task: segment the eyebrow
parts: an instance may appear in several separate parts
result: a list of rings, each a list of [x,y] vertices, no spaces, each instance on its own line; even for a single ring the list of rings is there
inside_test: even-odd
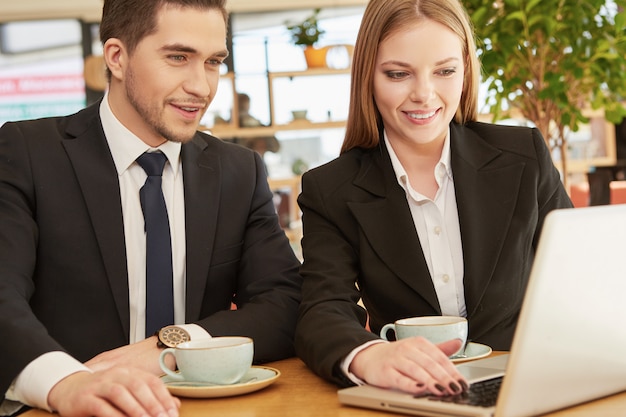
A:
[[[395,60],[390,60],[382,63],[382,65],[395,65],[403,67],[410,67],[410,66],[407,62]],[[456,57],[450,57],[443,59],[435,63],[435,66],[443,65],[449,63],[453,61],[460,62],[460,59]]]
[[[192,54],[199,54],[198,50],[189,46],[182,44],[176,43],[162,46],[159,50],[166,52],[184,52]],[[225,58],[229,56],[228,50],[224,49],[219,51],[211,55],[215,56]]]

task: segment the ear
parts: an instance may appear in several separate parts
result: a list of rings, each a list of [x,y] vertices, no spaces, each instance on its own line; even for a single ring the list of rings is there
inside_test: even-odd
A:
[[[107,67],[111,73],[111,82],[115,79],[122,80],[124,77],[125,70],[128,62],[128,55],[124,43],[120,40],[116,38],[110,38],[105,43],[103,47],[103,56]]]

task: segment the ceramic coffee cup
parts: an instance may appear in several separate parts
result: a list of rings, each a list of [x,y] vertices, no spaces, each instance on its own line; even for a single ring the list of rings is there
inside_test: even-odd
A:
[[[467,340],[468,328],[467,320],[463,317],[449,316],[424,316],[401,319],[385,325],[381,330],[380,335],[384,340],[389,340],[387,335],[390,330],[394,330],[397,339],[403,339],[416,336],[421,336],[436,344],[455,339],[460,339],[462,342],[462,347],[450,357],[454,357],[462,352],[465,346]]]
[[[174,348],[168,348],[162,351],[159,359],[161,368],[165,373],[175,380],[223,385],[227,385],[237,383],[251,367],[253,358],[253,339],[246,337],[240,337],[222,336],[181,343]],[[174,355],[179,372],[175,372],[169,369],[165,363],[166,355]]]

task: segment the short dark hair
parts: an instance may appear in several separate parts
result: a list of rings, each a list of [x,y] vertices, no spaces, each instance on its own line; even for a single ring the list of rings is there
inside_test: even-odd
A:
[[[216,9],[221,12],[226,24],[228,20],[228,13],[225,5],[227,0],[104,0],[102,16],[100,27],[100,38],[103,45],[109,38],[118,38],[124,43],[130,53],[132,53],[141,40],[155,31],[157,26],[156,19],[159,10],[165,6],[172,6],[184,8],[194,8],[200,10]]]

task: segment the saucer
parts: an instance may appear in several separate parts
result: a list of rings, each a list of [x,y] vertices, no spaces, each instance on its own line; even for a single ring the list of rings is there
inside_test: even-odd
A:
[[[459,363],[473,360],[485,357],[492,353],[492,348],[486,345],[472,342],[469,342],[466,347],[464,357],[459,357],[451,358],[452,363]]]
[[[213,398],[226,397],[240,395],[260,390],[272,384],[280,375],[280,371],[271,367],[257,366],[252,366],[249,370],[238,383],[227,385],[219,385],[208,383],[191,382],[174,380],[170,375],[164,375],[160,378],[166,385],[171,394],[177,396],[195,398]]]

